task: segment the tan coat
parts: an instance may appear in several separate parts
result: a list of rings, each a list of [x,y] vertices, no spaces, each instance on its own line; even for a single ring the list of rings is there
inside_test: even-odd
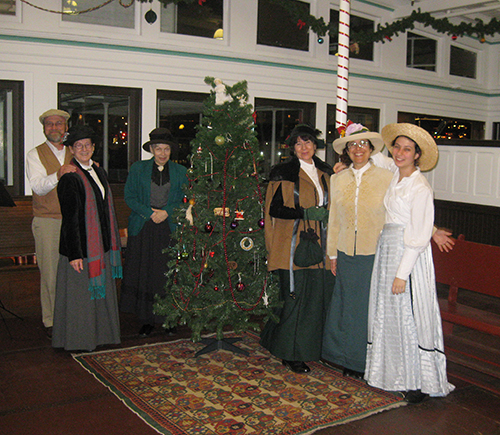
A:
[[[356,182],[354,173],[350,168],[339,173],[331,178],[331,192],[330,211],[328,227],[327,250],[328,257],[337,256],[337,250],[351,256],[355,255],[374,255],[379,235],[385,223],[385,209],[383,201],[387,190],[393,176],[392,172],[372,165],[362,176],[358,196],[357,223],[357,235],[355,231],[356,209],[355,211]]]
[[[282,171],[279,177],[273,177],[273,171],[271,175],[271,180],[267,189],[265,209],[265,229],[268,267],[269,271],[280,269],[289,270],[290,264],[290,252],[295,218],[282,219],[270,216],[270,207],[274,197],[280,186],[283,199],[283,207],[291,209],[290,214],[296,213],[294,195],[295,178],[299,177],[299,204],[304,209],[318,205],[318,195],[314,184],[307,174],[300,167],[298,161],[295,157],[296,167],[292,165],[287,166],[287,162],[278,166]],[[320,182],[328,190],[330,175],[332,171],[330,166],[315,157],[315,162]],[[297,232],[297,242],[298,244],[300,231],[305,230],[305,221],[301,217]],[[315,229],[317,234],[320,235],[320,223],[316,221],[309,221],[311,227]],[[310,268],[316,268],[323,267],[323,262],[318,265],[310,266]],[[294,269],[304,269],[295,266]]]

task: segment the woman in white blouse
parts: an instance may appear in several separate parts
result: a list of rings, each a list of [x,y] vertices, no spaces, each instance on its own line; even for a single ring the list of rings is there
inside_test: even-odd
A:
[[[430,241],[432,235],[434,218],[433,191],[421,171],[433,169],[438,160],[438,149],[431,135],[421,128],[412,124],[401,123],[386,125],[381,133],[385,143],[392,155],[397,169],[385,196],[386,222],[378,243],[371,283],[368,324],[368,342],[365,378],[370,385],[386,390],[404,392],[406,400],[411,403],[419,403],[428,396],[445,396],[455,388],[447,380],[441,320],[436,294],[434,271]]]

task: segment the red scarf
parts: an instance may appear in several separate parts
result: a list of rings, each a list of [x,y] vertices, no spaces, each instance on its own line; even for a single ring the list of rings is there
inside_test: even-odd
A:
[[[101,229],[94,191],[90,182],[79,166],[72,162],[77,168],[76,172],[82,180],[85,190],[86,199],[85,206],[85,215],[87,246],[88,271],[89,275],[89,289],[92,300],[105,298],[106,283],[105,274],[106,265],[104,255],[104,249],[102,239]],[[104,187],[107,195],[109,214],[111,238],[110,260],[112,269],[112,278],[122,278],[121,254],[120,237],[114,209],[111,191],[107,182]]]

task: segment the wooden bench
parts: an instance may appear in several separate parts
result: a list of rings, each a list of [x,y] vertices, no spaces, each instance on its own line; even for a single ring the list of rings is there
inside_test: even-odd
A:
[[[445,335],[453,332],[453,325],[460,325],[480,331],[484,333],[500,336],[500,313],[488,310],[487,303],[484,308],[473,307],[459,301],[459,288],[491,297],[500,298],[500,247],[465,241],[464,235],[460,235],[455,242],[454,249],[448,253],[441,253],[433,242],[433,253],[436,275],[436,282],[449,286],[448,297],[439,299],[442,320],[450,324],[444,324]]]

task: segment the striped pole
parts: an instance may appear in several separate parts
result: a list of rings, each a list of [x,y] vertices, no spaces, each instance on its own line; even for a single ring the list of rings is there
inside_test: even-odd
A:
[[[347,121],[348,91],[349,54],[350,13],[350,0],[340,0],[339,19],[338,52],[337,85],[336,116],[336,128],[346,125]]]

